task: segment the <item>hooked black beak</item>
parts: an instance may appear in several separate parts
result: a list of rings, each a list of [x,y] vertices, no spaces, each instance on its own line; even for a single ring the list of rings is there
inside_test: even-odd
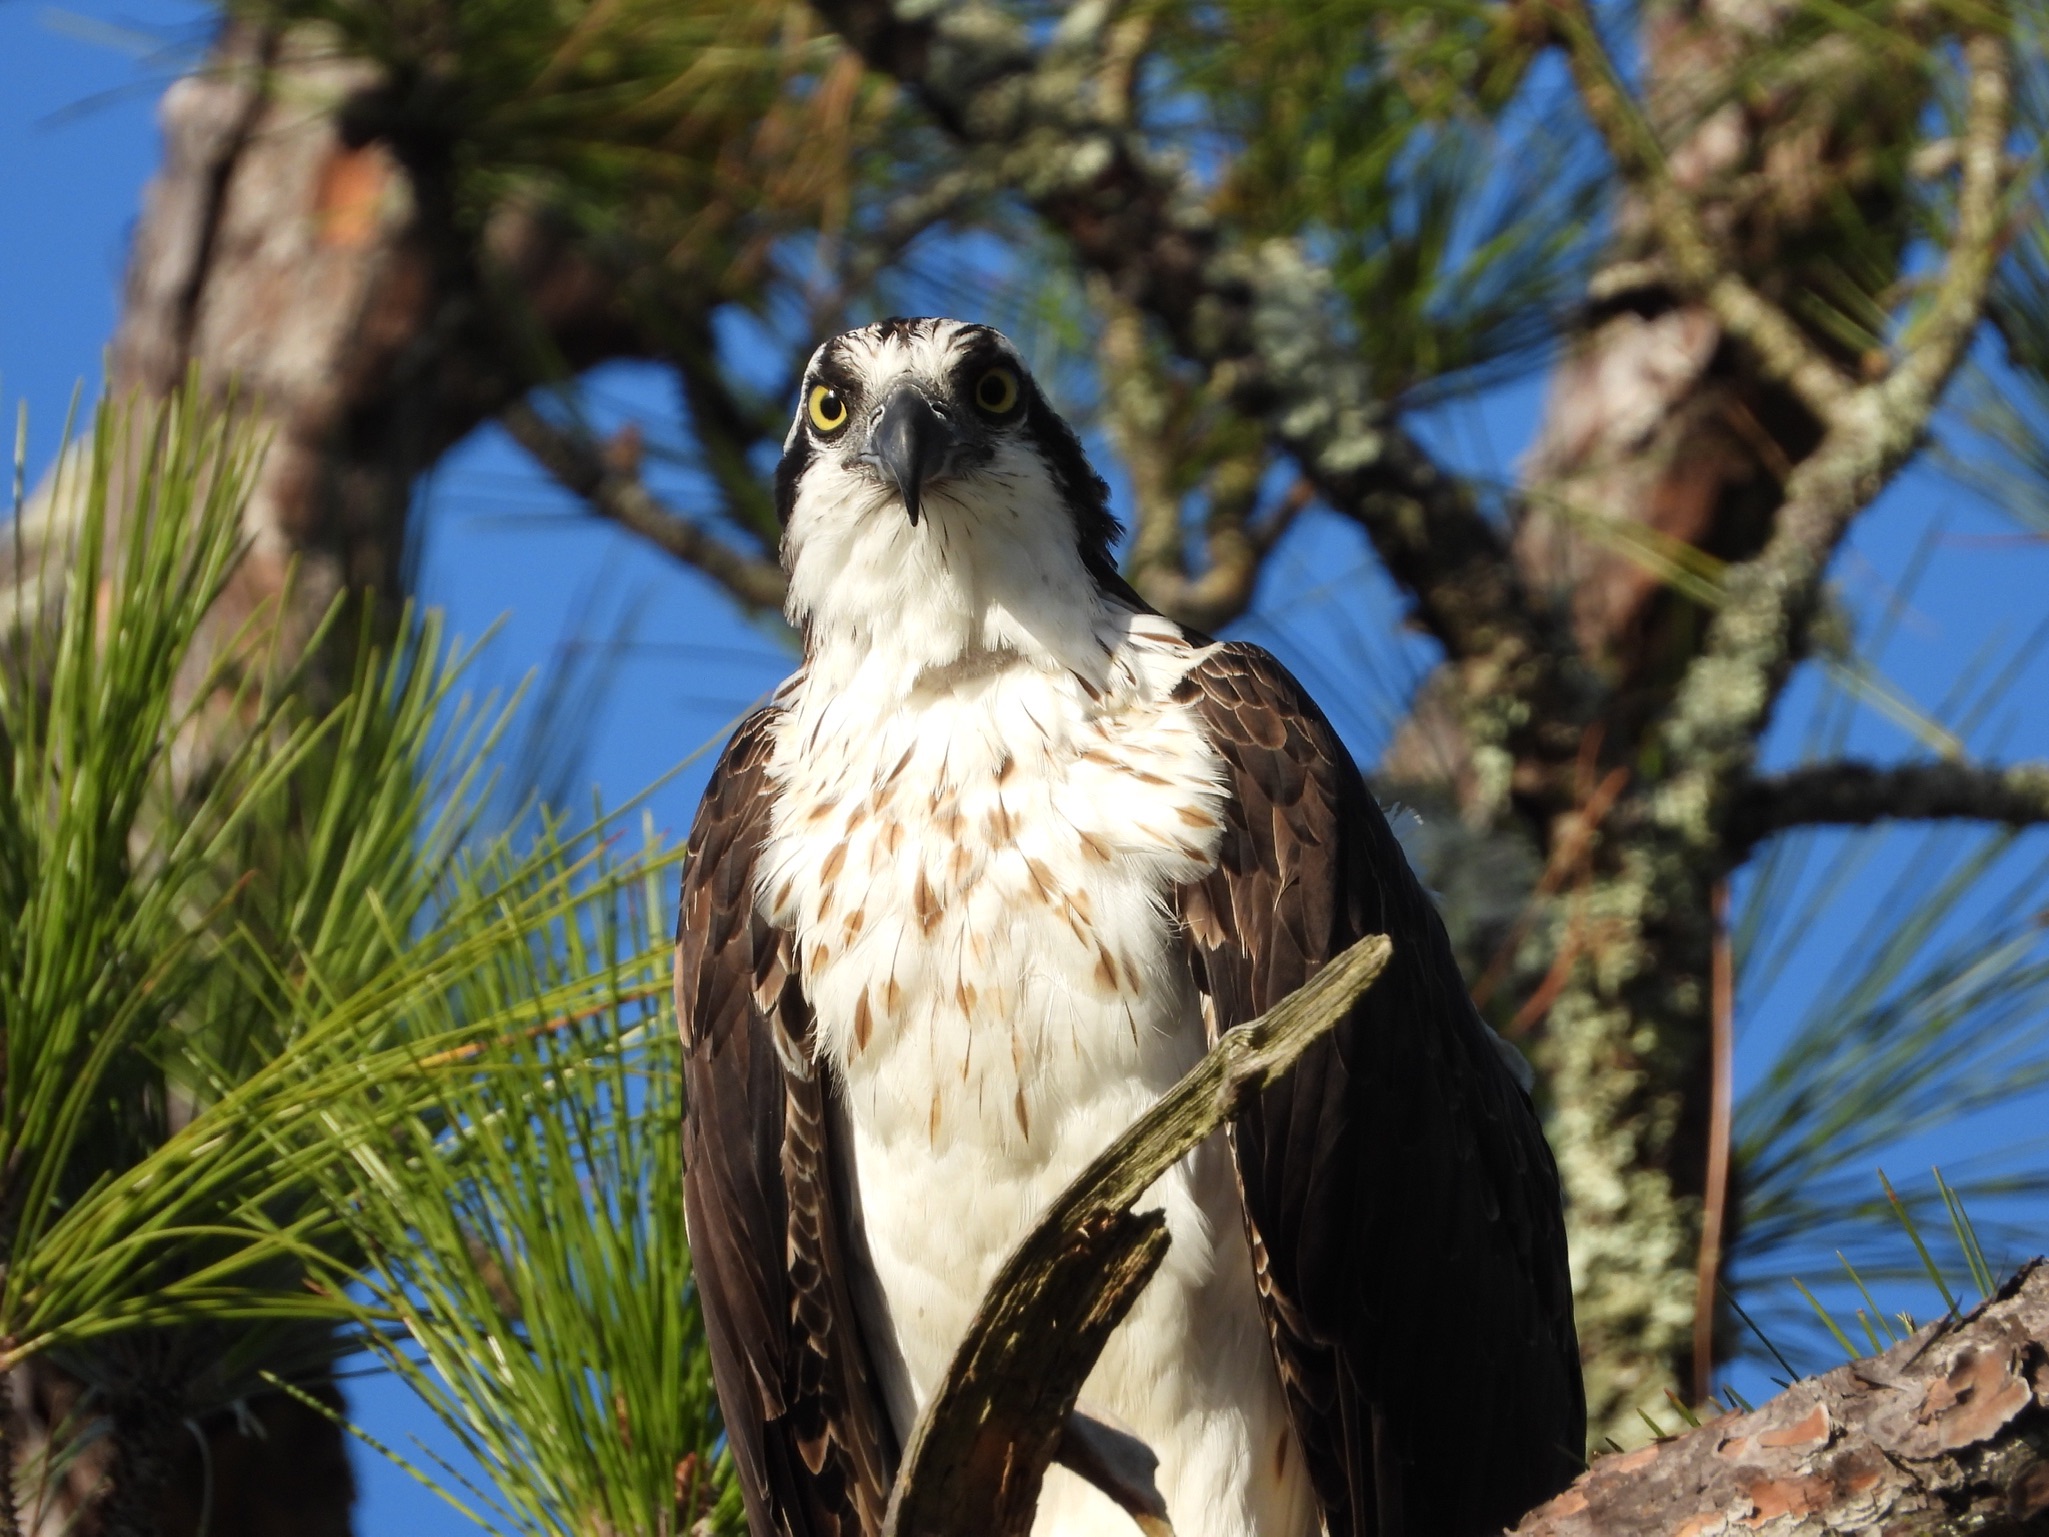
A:
[[[900,384],[887,399],[873,430],[866,458],[896,485],[912,526],[920,522],[922,490],[927,480],[942,472],[960,440],[955,428],[915,387]]]

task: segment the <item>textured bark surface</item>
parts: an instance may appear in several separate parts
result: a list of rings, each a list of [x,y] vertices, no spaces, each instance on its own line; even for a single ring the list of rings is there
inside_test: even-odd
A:
[[[380,76],[374,66],[346,55],[316,27],[285,29],[231,23],[204,68],[174,84],[162,103],[166,159],[149,189],[133,247],[122,318],[111,352],[114,389],[158,397],[196,368],[209,391],[241,400],[271,444],[246,514],[253,548],[218,623],[227,629],[282,589],[289,564],[298,562],[294,610],[303,628],[343,590],[397,595],[413,482],[455,441],[522,394],[543,368],[522,338],[544,336],[548,353],[573,368],[641,349],[614,285],[604,280],[543,217],[510,207],[473,229],[457,214],[446,145],[378,123]]]
[[[230,399],[270,446],[245,514],[250,551],[209,625],[222,645],[258,610],[282,600],[285,650],[295,652],[341,593],[398,598],[414,481],[454,442],[524,391],[535,375],[523,346],[536,334],[571,367],[638,348],[613,284],[603,282],[555,228],[525,209],[508,209],[474,230],[459,223],[441,145],[393,131],[372,139],[360,125],[382,82],[374,66],[345,54],[321,30],[229,22],[204,66],[169,89],[160,110],[166,148],[133,239],[121,322],[110,352],[110,385],[117,395],[159,400],[194,369],[215,399]],[[11,1427],[26,1530],[114,1537],[347,1537],[354,1490],[341,1430],[306,1407],[269,1393],[227,1411],[186,1401],[190,1364],[166,1375],[137,1370],[118,1350],[93,1367],[108,1387],[89,1397],[62,1369],[42,1362],[17,1374]],[[96,1419],[108,1427],[50,1485],[39,1510],[36,1460]],[[339,642],[328,665],[350,664]]]
[[[1531,1514],[1516,1529],[1517,1537],[1710,1537],[1753,1532],[1768,1537],[1819,1537],[1823,1533],[1884,1534],[1888,1537],[1973,1533],[2023,1534],[2049,1531],[2049,1266],[2037,1259],[1988,1303],[1958,1323],[1930,1325],[1884,1353],[1796,1384],[1751,1413],[1724,1415],[1688,1433],[1599,1461],[1566,1492]]]
[[[1527,591],[1568,615],[1577,649],[1599,688],[1572,763],[1521,753],[1508,773],[1508,804],[1485,805],[1469,768],[1447,788],[1468,819],[1508,830],[1507,809],[1519,809],[1549,865],[1583,836],[1596,788],[1620,787],[1578,870],[1560,884],[1553,925],[1521,959],[1508,993],[1545,1002],[1519,1019],[1552,1096],[1550,1132],[1566,1184],[1592,1423],[1612,1434],[1635,1428],[1635,1410],[1688,1378],[1695,1295],[1676,1278],[1697,1268],[1708,1151],[1711,884],[1749,849],[1717,832],[1681,852],[1616,835],[1655,819],[1649,804],[1666,786],[1657,737],[1704,642],[1712,608],[1672,574],[1676,564],[1711,588],[1713,570],[1751,560],[1766,547],[1791,477],[1823,442],[1824,423],[1735,338],[1706,299],[1679,282],[1642,195],[1623,201],[1614,251],[1592,284],[1587,320],[1549,380],[1546,407],[1525,463],[1513,558]],[[1840,251],[1853,218],[1875,263],[1897,262],[1905,240],[1898,170],[1871,151],[1909,134],[1922,83],[1834,36],[1810,46],[1807,57],[1752,90],[1721,94],[1789,19],[1781,9],[1747,0],[1647,6],[1643,18],[1644,112],[1668,146],[1665,170],[1735,269],[1795,315],[1825,309],[1827,275],[1809,253]],[[1398,779],[1427,768],[1412,744],[1399,741],[1388,765]],[[1858,362],[1816,327],[1803,340],[1839,366]],[[1445,749],[1440,725],[1435,757],[1465,766],[1471,753]]]

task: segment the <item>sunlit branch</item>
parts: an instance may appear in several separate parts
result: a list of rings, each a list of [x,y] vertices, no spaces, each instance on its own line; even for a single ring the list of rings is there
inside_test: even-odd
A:
[[[1745,281],[1715,249],[1691,199],[1673,177],[1655,133],[1623,85],[1582,0],[1558,0],[1552,7],[1554,26],[1566,48],[1581,101],[1623,175],[1643,199],[1669,263],[1669,276],[1710,308],[1726,331],[1747,346],[1767,373],[1790,388],[1822,421],[1832,420],[1851,392],[1851,383],[1782,310]]]
[[[1736,774],[1748,767],[1758,735],[1795,662],[1803,655],[1829,561],[1853,522],[1922,444],[1941,391],[1984,311],[1999,240],[2001,152],[2009,116],[2009,51],[2004,41],[1980,34],[1965,45],[1971,71],[1968,144],[1957,222],[1935,300],[1903,362],[1888,378],[1852,391],[1831,416],[1823,442],[1790,473],[1771,537],[1758,556],[1727,569],[1723,603],[1661,729],[1665,751],[1700,788],[1666,803],[1678,820],[1689,815],[1684,808],[1734,791]]]
[[[1896,1537],[1928,1537],[1962,1531],[2032,1531],[2049,1505],[2049,1465],[2041,1450],[2049,1419],[2029,1380],[2029,1366],[2049,1339],[2049,1268],[2037,1259],[1974,1314],[1929,1325],[1881,1354],[1802,1381],[1752,1411],[1726,1414],[1623,1455],[1600,1458],[1571,1488],[1522,1520],[1514,1537],[1633,1537],[1646,1532],[1722,1532],[1764,1528],[1802,1531],[1881,1530]]]
[[[1957,367],[1984,314],[1994,272],[2003,249],[2002,231],[2007,137],[2012,115],[2012,51],[2006,38],[1981,33],[1968,39],[1964,51],[1970,74],[1955,225],[1934,295],[1919,323],[1908,333],[1901,362],[1878,387],[1886,411],[1926,414]]]

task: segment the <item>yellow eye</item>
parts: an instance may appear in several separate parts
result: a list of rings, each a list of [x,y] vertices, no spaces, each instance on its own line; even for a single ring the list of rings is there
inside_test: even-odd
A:
[[[845,426],[848,419],[847,407],[841,396],[827,385],[817,385],[809,392],[808,409],[811,422],[820,432],[833,433]]]
[[[984,412],[993,416],[1000,416],[1010,411],[1017,405],[1020,394],[1020,385],[1017,375],[1010,369],[998,366],[985,372],[977,382],[974,392],[975,403]]]

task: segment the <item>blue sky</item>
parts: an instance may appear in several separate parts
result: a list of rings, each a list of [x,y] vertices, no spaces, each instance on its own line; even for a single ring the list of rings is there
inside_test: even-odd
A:
[[[478,668],[479,683],[514,683],[566,641],[602,642],[624,612],[635,616],[625,645],[602,658],[606,687],[582,756],[583,775],[620,800],[705,744],[784,675],[791,658],[780,635],[739,622],[710,586],[624,535],[591,521],[532,472],[500,433],[485,431],[457,449],[421,490],[422,594],[471,637],[501,626]],[[60,9],[31,0],[0,0],[0,397],[10,425],[17,400],[31,408],[31,475],[48,459],[74,384],[93,388],[114,320],[127,239],[158,152],[153,110],[163,87],[204,36],[204,11],[173,0],[79,0]],[[1891,689],[1929,709],[1984,646],[2017,642],[2045,613],[2049,551],[1931,472],[1915,472],[1898,485],[1859,531],[1836,576],[1853,610],[1885,606],[1923,537],[1936,527],[1935,558],[1882,662]],[[1352,530],[1311,521],[1286,547],[1241,634],[1278,649],[1323,699],[1362,757],[1370,757],[1415,673],[1417,645],[1391,638],[1396,607]],[[1889,873],[1904,868],[1911,840],[1887,836],[1835,903],[1792,935],[1787,964],[1770,992],[1739,999],[1739,1086],[1758,1082],[1793,1019],[1830,1004],[1840,962],[1866,940]],[[1527,382],[1441,414],[1425,429],[1457,463],[1506,476],[1535,418],[1541,387]],[[367,1536],[468,1531],[468,1525],[375,1456],[363,1455],[360,1530]],[[2005,1147],[2049,1124],[2040,1100],[1931,1136],[1902,1153],[1894,1172]],[[2049,685],[2049,671],[2038,660],[1973,739],[2010,756],[2049,756],[2049,711],[2028,707]],[[435,1427],[401,1387],[371,1376],[350,1383],[354,1413],[387,1443]],[[667,387],[650,369],[614,368],[592,386],[597,410],[674,422]],[[1880,711],[1861,708],[1849,732],[1853,749],[1883,758],[1910,752],[1912,741]],[[685,829],[707,766],[700,762],[654,795],[656,821],[674,837]],[[1811,678],[1796,688],[1770,744],[1775,759],[1790,760],[1819,688]],[[2032,1206],[2037,1248],[2049,1248],[2049,1214]],[[1770,1388],[1747,1366],[1738,1377],[1753,1398]],[[1998,916],[1999,896],[1985,895],[1975,916]],[[1961,934],[1974,918],[1968,911],[1948,927]]]

